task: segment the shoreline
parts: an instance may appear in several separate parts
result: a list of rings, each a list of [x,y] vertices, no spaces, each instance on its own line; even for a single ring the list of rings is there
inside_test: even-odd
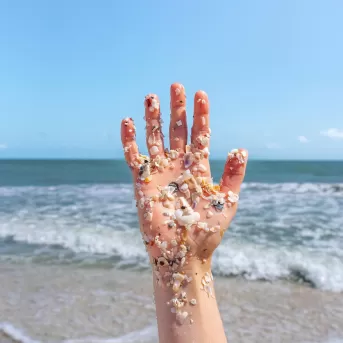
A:
[[[151,277],[150,272],[137,272],[113,269],[80,268],[72,265],[13,264],[0,262],[1,283],[0,294],[0,324],[6,322],[29,337],[31,341],[17,341],[21,343],[49,343],[76,342],[80,343],[101,342],[137,342],[156,343],[155,310],[153,303]],[[322,291],[302,285],[278,281],[274,283],[258,281],[249,281],[237,278],[227,278],[215,277],[216,295],[229,341],[234,342],[264,343],[281,341],[287,343],[319,343],[326,342],[332,337],[343,338],[343,298],[341,294]],[[3,338],[0,343],[18,342]],[[145,341],[139,340],[143,331],[146,335]],[[87,337],[95,337],[98,339],[89,341]]]

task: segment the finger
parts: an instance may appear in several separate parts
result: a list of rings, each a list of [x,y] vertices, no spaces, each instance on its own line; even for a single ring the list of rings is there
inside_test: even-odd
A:
[[[133,119],[129,118],[126,118],[122,120],[121,127],[121,136],[122,144],[124,149],[124,153],[126,161],[130,167],[132,169],[138,166],[137,161],[137,159],[139,155],[138,147],[136,143],[136,130]]]
[[[145,108],[146,130],[146,140],[149,153],[151,158],[154,158],[158,156],[164,156],[164,149],[163,136],[161,128],[161,122],[162,124],[160,113],[160,103],[156,94],[150,94],[145,97]]]
[[[195,93],[194,102],[194,115],[191,139],[193,149],[198,150],[204,151],[208,156],[209,143],[210,139],[209,114],[209,102],[207,94],[203,91],[199,91]]]
[[[169,131],[170,135],[170,149],[177,150],[181,152],[185,152],[185,147],[187,143],[187,131],[186,108],[186,97],[185,90],[183,85],[178,83],[173,83],[170,88],[170,96],[171,100],[170,104],[171,110],[171,118]]]
[[[223,174],[220,186],[221,186],[221,192],[227,194],[228,192],[233,192],[234,194],[229,200],[232,204],[236,201],[230,201],[235,199],[235,193],[238,194],[245,175],[246,168],[248,155],[247,151],[243,149],[233,149],[228,155]],[[231,193],[228,196],[233,195]]]

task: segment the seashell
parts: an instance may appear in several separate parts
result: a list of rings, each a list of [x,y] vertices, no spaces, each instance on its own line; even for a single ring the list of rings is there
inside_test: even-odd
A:
[[[171,245],[175,247],[176,245],[177,247],[177,242],[174,238],[172,241],[171,239]]]
[[[144,219],[149,222],[153,221],[152,220],[153,215],[152,212],[148,212],[144,213]]]
[[[184,167],[187,169],[192,165],[194,161],[194,157],[192,152],[191,152],[184,154]]]
[[[213,212],[209,211],[208,211],[206,216],[207,218],[208,219],[212,217],[213,216]]]
[[[141,197],[138,201],[138,206],[140,209],[144,209],[145,200],[144,196],[142,199]]]
[[[189,188],[188,184],[186,183],[182,184],[182,186],[180,187],[180,191],[183,192],[187,191]]]
[[[228,194],[228,199],[231,203],[235,203],[238,202],[239,198],[238,194],[236,194],[231,191],[229,191]]]
[[[195,224],[197,222],[200,220],[200,214],[197,212],[192,212],[191,214],[187,215],[183,215],[183,211],[180,209],[178,210],[176,210],[175,213],[176,220],[178,223],[178,224],[182,226]]]
[[[201,153],[200,152],[196,152],[193,154],[195,159],[198,160],[202,159],[201,158]]]
[[[203,173],[207,171],[207,169],[205,165],[201,164],[198,165],[198,170]]]
[[[185,278],[185,275],[184,275],[180,273],[174,273],[173,275],[173,279],[176,280],[178,280],[182,282]]]
[[[144,180],[151,175],[150,166],[148,161],[147,161],[142,165],[140,166],[139,171],[139,175],[141,180]]]
[[[174,160],[178,158],[179,154],[180,153],[176,150],[170,150],[169,155],[172,160]]]
[[[157,261],[157,264],[162,267],[168,265],[168,261],[163,257],[159,257]]]
[[[209,150],[206,146],[202,151],[204,158],[207,158],[208,157],[210,153],[209,154]]]
[[[176,314],[176,318],[179,323],[182,324],[184,323],[188,316],[188,312],[177,312]]]
[[[182,283],[178,280],[175,280],[173,284],[173,290],[174,292],[178,292],[180,288],[181,284]]]
[[[172,194],[177,192],[179,188],[178,184],[176,182],[172,182],[168,185],[169,189],[169,190]]]
[[[199,229],[203,229],[204,230],[207,226],[208,224],[205,222],[199,222],[198,221],[197,226]]]
[[[153,155],[157,155],[159,152],[159,148],[155,145],[151,147],[150,150],[150,154]]]

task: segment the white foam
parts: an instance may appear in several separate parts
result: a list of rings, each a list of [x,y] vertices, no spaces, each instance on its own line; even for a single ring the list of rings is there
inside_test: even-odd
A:
[[[269,247],[237,242],[231,240],[223,245],[219,246],[213,260],[214,272],[226,276],[242,276],[249,280],[265,280],[274,281],[280,279],[289,279],[309,282],[315,287],[324,290],[339,292],[343,292],[343,262],[341,258],[330,256],[320,255],[301,250]]]
[[[284,184],[246,183],[238,213],[215,256],[214,263],[215,271],[225,276],[240,275],[252,280],[264,279],[269,280],[302,278],[320,289],[343,292],[343,184]],[[133,196],[132,185],[78,185],[72,186],[38,187],[0,187],[0,238],[9,239],[31,245],[38,244],[33,254],[40,254],[57,245],[86,258],[101,254],[107,257],[115,256],[121,265],[135,264],[144,267],[148,266],[148,258],[141,240],[135,207],[132,202]]]
[[[6,323],[0,323],[0,334],[1,332],[4,334],[8,337],[14,340],[15,342],[20,343],[42,343],[31,338],[27,336],[21,331],[16,328],[12,325],[12,324],[4,322]]]

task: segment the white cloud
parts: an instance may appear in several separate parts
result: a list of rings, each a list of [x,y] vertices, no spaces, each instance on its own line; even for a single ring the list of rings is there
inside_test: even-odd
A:
[[[325,130],[320,132],[321,135],[326,136],[332,139],[343,139],[343,130],[342,130],[335,128],[331,128],[327,130]]]
[[[298,138],[299,142],[303,143],[307,143],[310,141],[304,136],[298,136]]]
[[[0,150],[4,150],[8,148],[7,144],[4,143],[0,143]]]
[[[280,147],[277,143],[273,143],[273,142],[271,143],[267,143],[266,146],[268,149],[279,149]]]

